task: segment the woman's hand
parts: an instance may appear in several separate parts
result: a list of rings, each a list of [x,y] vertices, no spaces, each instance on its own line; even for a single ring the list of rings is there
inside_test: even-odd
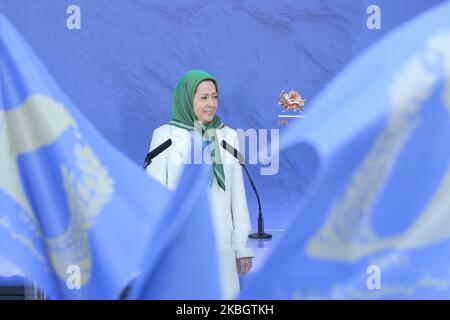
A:
[[[238,273],[243,275],[247,273],[251,270],[252,266],[252,257],[243,257],[245,258],[240,258],[236,260],[237,262],[237,269]]]

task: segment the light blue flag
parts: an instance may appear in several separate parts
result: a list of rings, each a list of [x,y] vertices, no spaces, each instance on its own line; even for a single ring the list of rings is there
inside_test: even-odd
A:
[[[241,298],[298,299],[407,299],[450,298],[450,57],[450,3],[446,2],[406,24],[383,39],[354,62],[328,86],[309,107],[304,119],[291,127],[281,139],[281,151],[293,147],[308,146],[316,155],[319,165],[314,182],[305,201],[295,207],[295,218],[266,263],[247,285]]]
[[[63,298],[103,299],[117,298],[127,283],[138,271],[145,250],[154,239],[155,228],[170,197],[170,192],[146,176],[144,171],[123,156],[100,136],[59,88],[21,37],[4,16],[0,17],[0,261],[7,261],[18,268],[28,277],[34,280],[50,298],[58,299]]]
[[[207,195],[209,183],[212,172],[212,167],[207,165],[192,165],[186,165],[177,190],[174,196],[174,200],[168,208],[161,225],[157,243],[151,244],[147,250],[148,254],[144,260],[142,273],[133,284],[129,299],[222,299],[219,271],[218,257],[213,225],[211,220],[209,199]]]

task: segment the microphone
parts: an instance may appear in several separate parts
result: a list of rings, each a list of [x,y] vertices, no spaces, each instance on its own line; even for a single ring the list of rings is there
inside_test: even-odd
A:
[[[148,153],[147,154],[145,158],[143,168],[146,169],[147,167],[155,157],[156,157],[172,145],[172,141],[173,140],[169,139],[167,140]]]
[[[237,159],[239,163],[243,168],[251,184],[253,190],[257,198],[259,211],[258,212],[258,229],[257,233],[250,234],[248,238],[257,239],[268,239],[272,238],[272,235],[264,232],[264,221],[261,207],[261,203],[259,195],[246,167],[245,166],[245,160],[243,154],[239,152],[239,151],[229,144],[224,140],[222,140],[222,147],[230,153],[233,157]]]

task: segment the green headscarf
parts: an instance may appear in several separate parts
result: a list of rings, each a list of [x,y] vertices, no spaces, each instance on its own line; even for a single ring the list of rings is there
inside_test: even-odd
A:
[[[191,131],[195,130],[194,123],[198,120],[193,110],[194,95],[198,86],[202,81],[209,80],[213,81],[218,93],[218,83],[213,77],[204,71],[196,70],[191,70],[183,75],[179,81],[175,90],[172,107],[172,119],[169,124]],[[211,157],[213,161],[213,171],[219,185],[225,191],[225,177],[222,162],[220,156],[220,148],[215,129],[219,129],[225,126],[216,114],[212,120],[206,124],[202,124],[202,135],[208,130],[208,141],[212,146]]]

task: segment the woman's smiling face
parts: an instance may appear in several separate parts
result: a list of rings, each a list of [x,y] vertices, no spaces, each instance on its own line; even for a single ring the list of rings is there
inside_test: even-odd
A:
[[[215,114],[217,109],[218,99],[218,94],[214,82],[210,80],[205,80],[200,83],[197,87],[194,97],[193,110],[196,116],[198,121],[200,121],[204,124],[206,124],[213,120]]]

